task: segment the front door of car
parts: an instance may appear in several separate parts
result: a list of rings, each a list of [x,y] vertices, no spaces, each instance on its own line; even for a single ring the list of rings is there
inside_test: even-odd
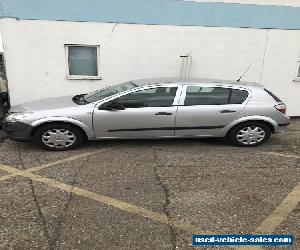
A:
[[[177,113],[175,128],[175,135],[184,137],[191,136],[216,136],[220,134],[223,128],[236,118],[246,106],[247,98],[249,93],[246,90],[207,85],[192,85],[190,86],[184,86],[183,93]]]
[[[177,86],[172,86],[168,87],[149,87],[118,97],[103,104],[95,108],[93,115],[93,120],[95,135],[98,138],[141,138],[170,137],[174,136],[174,127],[177,108],[178,107],[172,104],[180,98],[175,96],[180,94]]]

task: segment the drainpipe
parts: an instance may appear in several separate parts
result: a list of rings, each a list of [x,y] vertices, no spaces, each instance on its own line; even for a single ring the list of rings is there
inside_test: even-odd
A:
[[[185,80],[189,78],[190,77],[190,73],[192,60],[192,57],[189,52],[188,54],[184,55],[182,55],[180,56],[181,60],[181,64],[180,77],[181,80]]]

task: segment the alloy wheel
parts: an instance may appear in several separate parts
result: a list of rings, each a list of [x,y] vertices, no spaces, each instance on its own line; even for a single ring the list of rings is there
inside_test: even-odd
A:
[[[260,143],[266,136],[266,132],[261,127],[255,126],[247,126],[238,131],[238,132],[236,135],[237,140],[241,143],[245,145],[254,145]]]
[[[67,148],[71,146],[75,143],[76,139],[76,135],[71,131],[67,129],[61,128],[56,128],[54,129],[50,129],[46,131],[42,134],[42,142],[47,146],[53,148]]]

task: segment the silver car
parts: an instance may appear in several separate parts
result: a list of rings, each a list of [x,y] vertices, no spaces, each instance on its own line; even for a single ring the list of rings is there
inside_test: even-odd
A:
[[[257,146],[267,141],[273,133],[284,132],[289,124],[289,118],[286,114],[286,105],[277,97],[258,83],[239,82],[207,79],[196,79],[183,81],[176,79],[162,79],[151,79],[135,80],[105,88],[91,93],[72,96],[58,97],[39,100],[12,107],[3,125],[3,129],[11,139],[25,141],[32,140],[44,147],[51,150],[61,150],[72,149],[87,140],[107,139],[168,138],[224,137],[229,141],[240,146]]]

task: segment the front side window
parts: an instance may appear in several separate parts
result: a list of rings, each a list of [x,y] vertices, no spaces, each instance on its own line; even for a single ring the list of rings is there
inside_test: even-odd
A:
[[[165,107],[172,106],[176,94],[177,88],[178,87],[157,87],[159,88],[154,88],[137,91],[115,99],[113,102],[116,102],[123,105],[124,107],[129,108],[153,107]]]
[[[68,75],[71,79],[72,77],[85,78],[95,78],[99,77],[98,66],[98,51],[99,47],[97,46],[83,46],[71,45],[67,45],[68,69]]]
[[[184,105],[190,106],[191,105],[218,105],[227,104],[229,99],[230,92],[230,88],[212,87],[191,86],[190,85],[187,89],[186,94]]]

